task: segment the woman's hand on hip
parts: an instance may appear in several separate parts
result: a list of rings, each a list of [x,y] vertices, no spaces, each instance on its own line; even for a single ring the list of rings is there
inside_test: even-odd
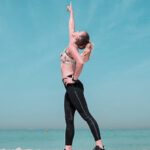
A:
[[[64,81],[65,85],[70,84],[74,84],[76,82],[71,79],[73,78],[67,77],[69,78],[65,78]]]

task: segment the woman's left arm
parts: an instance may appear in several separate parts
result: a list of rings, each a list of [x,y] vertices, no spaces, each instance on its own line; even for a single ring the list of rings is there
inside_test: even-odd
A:
[[[81,57],[84,62],[87,62],[89,60],[93,47],[92,43],[88,43],[84,51],[81,53]]]

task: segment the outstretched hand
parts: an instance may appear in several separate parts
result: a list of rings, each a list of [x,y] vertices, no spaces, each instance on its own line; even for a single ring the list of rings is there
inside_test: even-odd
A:
[[[67,5],[67,11],[71,12],[72,10],[72,4],[71,1],[69,5]]]

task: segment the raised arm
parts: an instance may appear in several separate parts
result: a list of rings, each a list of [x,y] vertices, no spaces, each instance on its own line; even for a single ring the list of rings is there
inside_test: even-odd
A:
[[[70,1],[70,5],[67,6],[67,10],[70,12],[69,25],[69,36],[70,42],[72,39],[72,33],[75,32],[75,26],[74,19],[74,15],[72,5]]]

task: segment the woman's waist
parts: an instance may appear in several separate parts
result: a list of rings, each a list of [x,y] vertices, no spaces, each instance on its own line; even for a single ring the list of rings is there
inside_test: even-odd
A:
[[[62,78],[63,78],[71,74],[73,75],[75,70],[75,67],[73,66],[67,66],[63,64],[61,66]]]

